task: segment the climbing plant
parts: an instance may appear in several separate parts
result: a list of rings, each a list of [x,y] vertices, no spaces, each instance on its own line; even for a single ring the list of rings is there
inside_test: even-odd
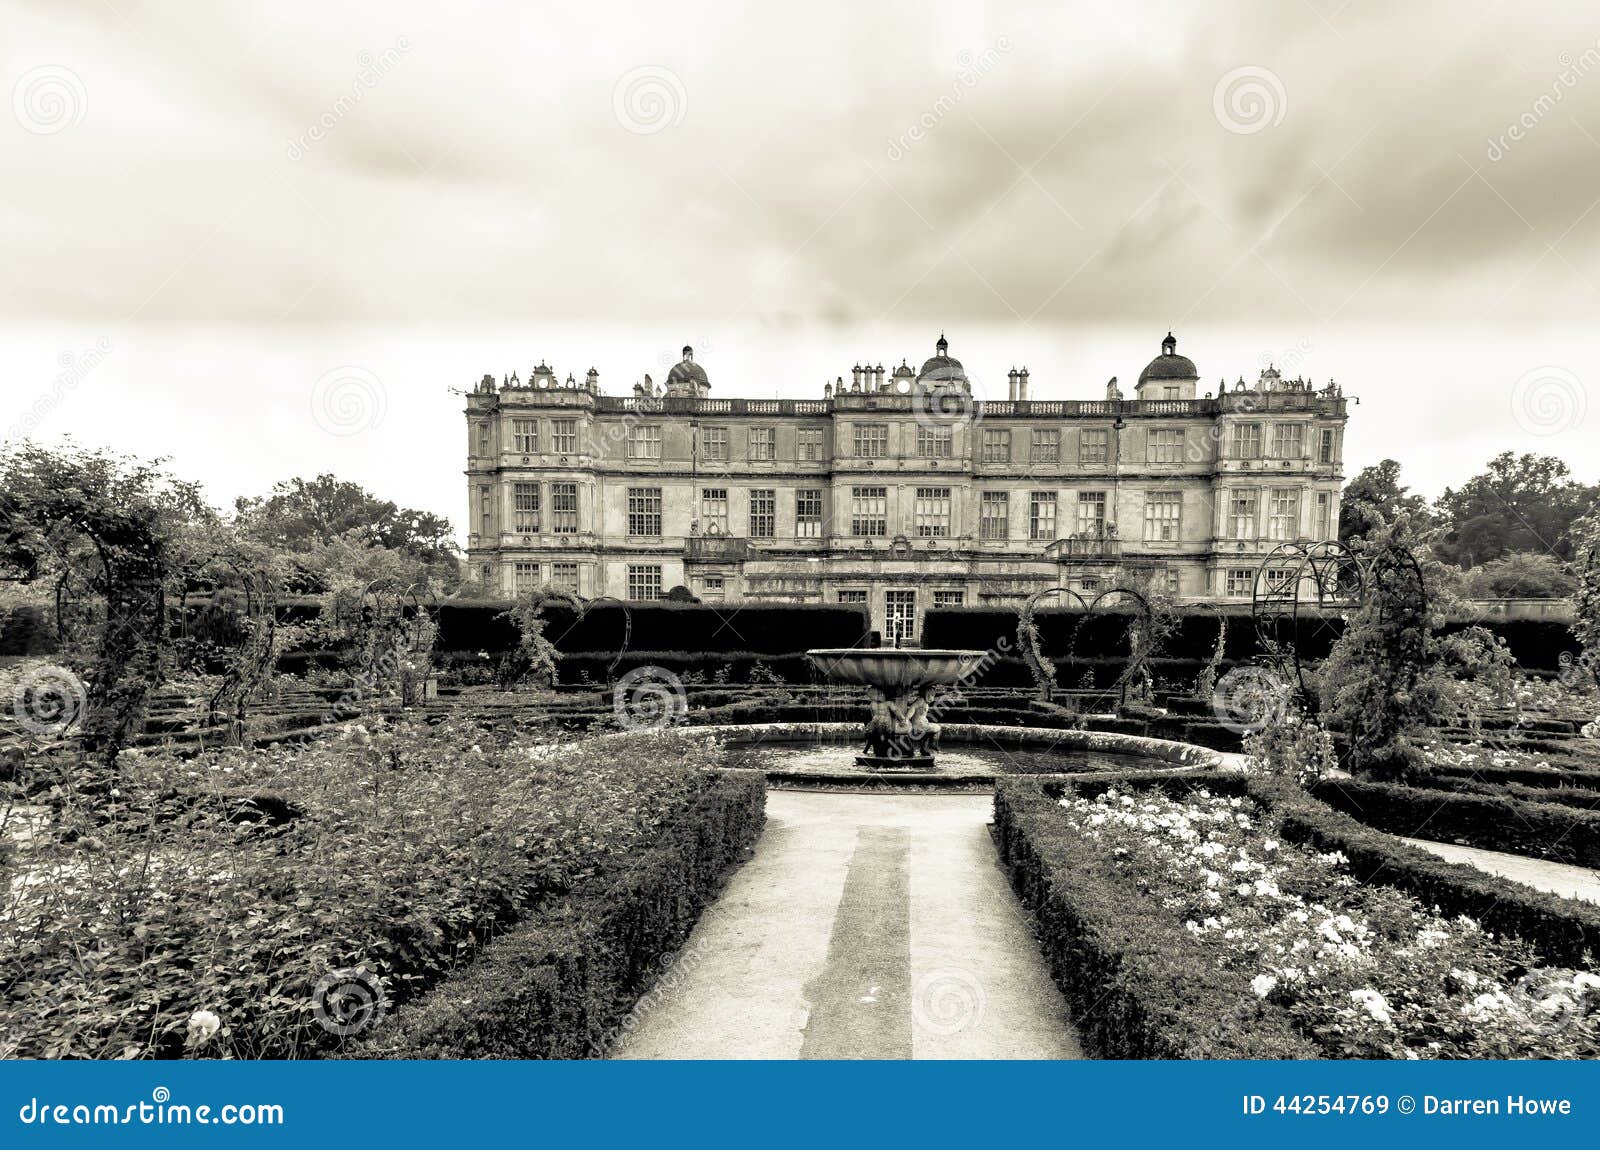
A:
[[[82,748],[89,760],[110,768],[145,714],[150,695],[159,682],[168,640],[166,592],[173,571],[177,525],[204,509],[195,487],[173,481],[157,465],[132,461],[106,453],[80,450],[53,451],[25,442],[0,455],[0,564],[12,578],[24,584],[44,580],[54,583],[66,661],[83,682]]]
[[[531,680],[545,687],[555,686],[560,653],[546,635],[547,618],[544,610],[550,602],[565,602],[581,614],[583,609],[582,601],[569,593],[546,587],[532,588],[519,593],[511,608],[499,615],[514,626],[518,635],[517,645],[502,656],[498,671],[499,685],[502,690],[513,690],[520,682]]]
[[[1574,523],[1569,530],[1574,543],[1575,561],[1578,584],[1574,596],[1574,620],[1570,628],[1583,649],[1578,664],[1587,671],[1595,686],[1600,689],[1600,512],[1594,512]]]
[[[1209,698],[1214,694],[1225,652],[1228,627],[1228,616],[1218,610],[1218,630],[1215,644],[1207,662],[1198,674],[1195,685],[1196,695],[1202,699]]]

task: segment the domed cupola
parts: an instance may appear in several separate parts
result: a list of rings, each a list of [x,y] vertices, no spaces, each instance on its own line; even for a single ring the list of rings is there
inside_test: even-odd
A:
[[[704,369],[694,361],[692,347],[686,345],[682,350],[682,359],[670,369],[666,381],[665,394],[667,398],[704,398],[710,390],[709,379]]]
[[[925,361],[917,377],[917,384],[925,386],[945,387],[954,384],[965,388],[970,385],[961,361],[948,355],[948,343],[942,332],[936,344],[936,354]]]
[[[1137,399],[1193,399],[1199,377],[1195,364],[1187,357],[1177,354],[1175,337],[1170,331],[1162,343],[1162,353],[1152,360],[1138,376]]]

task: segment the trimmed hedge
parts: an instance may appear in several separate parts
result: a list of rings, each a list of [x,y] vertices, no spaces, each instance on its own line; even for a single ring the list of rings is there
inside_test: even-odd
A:
[[[1366,825],[1398,835],[1541,858],[1571,865],[1600,867],[1600,814],[1559,803],[1527,801],[1504,795],[1471,794],[1379,782],[1341,779],[1324,781],[1311,787],[1312,796]],[[1592,797],[1600,804],[1600,793]]]
[[[870,628],[865,610],[856,606],[792,604],[698,604],[656,602],[628,604],[632,625],[630,651],[747,652],[766,655],[787,655],[818,647],[848,647],[860,644]],[[442,651],[485,651],[495,654],[511,649],[516,643],[515,629],[501,616],[512,604],[498,601],[447,601],[439,606],[437,647]],[[592,606],[580,617],[571,607],[554,601],[545,608],[546,635],[562,653],[614,653],[621,645],[626,629],[623,607],[610,602]]]
[[[1514,783],[1540,788],[1572,787],[1600,791],[1600,771],[1595,771],[1490,765],[1464,766],[1445,764],[1431,764],[1428,769],[1430,774],[1443,778],[1455,778],[1491,783]],[[1596,801],[1600,803],[1600,794],[1596,794]]]
[[[0,656],[23,656],[52,654],[57,651],[58,638],[52,615],[42,608],[31,604],[24,604],[0,614]]]
[[[1284,838],[1323,851],[1341,851],[1348,859],[1352,873],[1360,882],[1380,882],[1404,891],[1446,915],[1470,915],[1489,931],[1523,938],[1547,963],[1586,967],[1600,961],[1600,906],[1554,896],[1461,864],[1452,863],[1365,825],[1286,783],[1252,776],[1247,784],[1251,795],[1279,811]]]
[[[654,843],[602,881],[545,909],[487,946],[469,966],[396,1014],[393,1020],[351,1051],[349,1057],[397,1059],[568,1059],[601,1057],[626,1028],[630,1010],[672,959],[730,871],[756,841],[764,823],[765,782],[759,775],[723,775]]]
[[[1134,613],[1118,608],[1101,608],[1087,617],[1075,608],[1042,608],[1035,616],[1045,654],[1057,662],[1067,656],[1074,625],[1082,619],[1075,646],[1079,654],[1122,655],[1128,650],[1126,631]],[[1445,634],[1479,624],[1505,640],[1516,662],[1524,669],[1551,672],[1559,670],[1559,655],[1580,650],[1565,621],[1537,619],[1460,619],[1445,624]],[[991,649],[1002,636],[1014,643],[1019,612],[1010,608],[965,607],[932,609],[925,613],[922,640],[927,647]],[[1176,629],[1164,643],[1161,654],[1168,660],[1205,664],[1214,650],[1219,623],[1217,610],[1183,610]],[[1260,654],[1249,605],[1230,605],[1221,611],[1229,618],[1223,661],[1231,666],[1251,661]],[[1294,642],[1303,659],[1322,660],[1342,633],[1343,623],[1337,616],[1301,616]]]
[[[1217,970],[1206,953],[1165,910],[1081,863],[1089,848],[1038,782],[1002,778],[995,790],[995,827],[1000,853],[1022,902],[1033,915],[1043,955],[1068,1002],[1083,1045],[1094,1057],[1120,1059],[1250,1058],[1313,1059],[1324,1056],[1315,1045],[1300,1035],[1282,1009],[1259,1002],[1237,975]],[[1156,780],[1166,787],[1182,777],[1226,792],[1230,780],[1220,775],[1129,774],[1089,777],[1074,787],[1087,795],[1113,784]]]

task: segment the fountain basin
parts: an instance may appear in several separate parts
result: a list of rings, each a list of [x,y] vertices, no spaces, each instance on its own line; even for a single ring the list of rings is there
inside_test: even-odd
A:
[[[865,728],[865,746],[856,764],[874,770],[932,770],[940,732],[933,695],[935,688],[956,684],[979,670],[987,652],[967,650],[879,648],[810,649],[806,656],[832,681],[868,686],[871,697],[871,714]]]

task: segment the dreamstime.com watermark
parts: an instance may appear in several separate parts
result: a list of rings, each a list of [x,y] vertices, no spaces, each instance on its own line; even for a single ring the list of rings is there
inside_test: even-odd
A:
[[[343,365],[324,373],[313,385],[310,403],[313,418],[319,428],[331,435],[343,438],[378,428],[387,412],[387,394],[383,381],[373,372],[357,365]]]
[[[44,65],[32,69],[20,76],[13,87],[12,97],[14,118],[25,130],[36,135],[53,135],[80,124],[87,114],[88,102],[87,90],[81,78],[73,70],[62,65]]]
[[[681,679],[671,671],[655,665],[645,665],[628,672],[618,680],[613,693],[613,710],[619,725],[625,730],[653,730],[676,725],[682,722],[687,709],[687,694]]]
[[[107,359],[113,350],[112,340],[103,336],[81,353],[63,352],[58,358],[59,371],[52,380],[49,389],[40,395],[7,431],[6,438],[12,440],[25,438],[35,432],[42,421],[58,408],[67,394],[77,389],[89,375]]]
[[[891,161],[898,161],[932,132],[955,107],[962,103],[968,92],[976,87],[997,66],[1004,55],[1010,52],[1012,46],[1008,37],[1000,36],[993,45],[977,55],[969,49],[962,49],[956,56],[957,70],[949,91],[943,94],[898,137],[889,139],[885,155]]]
[[[1496,163],[1503,158],[1553,111],[1565,98],[1566,94],[1600,64],[1600,40],[1574,58],[1569,51],[1558,55],[1559,71],[1551,82],[1548,90],[1540,94],[1498,137],[1487,137],[1486,155],[1491,163]]]
[[[1588,403],[1587,387],[1574,372],[1560,366],[1542,365],[1526,372],[1514,382],[1511,392],[1511,411],[1514,421],[1524,430],[1538,436],[1556,435],[1580,427],[1586,418]]]
[[[1219,78],[1213,90],[1213,114],[1218,123],[1231,133],[1243,135],[1254,134],[1281,124],[1287,112],[1287,93],[1281,78],[1271,69],[1255,65],[1246,65],[1231,70]]]
[[[681,123],[687,112],[688,92],[681,78],[671,69],[658,65],[644,65],[629,70],[616,81],[612,92],[613,113],[618,123],[628,131],[640,135],[651,135]]]
[[[284,1107],[278,1103],[230,1102],[219,1105],[174,1103],[169,1088],[158,1086],[152,1091],[150,1099],[123,1105],[103,1103],[59,1103],[33,1097],[19,1108],[18,1121],[27,1126],[118,1126],[262,1125],[283,1126],[286,1122]]]
[[[359,69],[346,92],[329,105],[300,136],[287,142],[286,155],[292,161],[299,161],[361,104],[368,92],[375,88],[400,62],[413,47],[406,36],[399,36],[392,47],[377,54],[364,50],[357,54],[356,61]]]

